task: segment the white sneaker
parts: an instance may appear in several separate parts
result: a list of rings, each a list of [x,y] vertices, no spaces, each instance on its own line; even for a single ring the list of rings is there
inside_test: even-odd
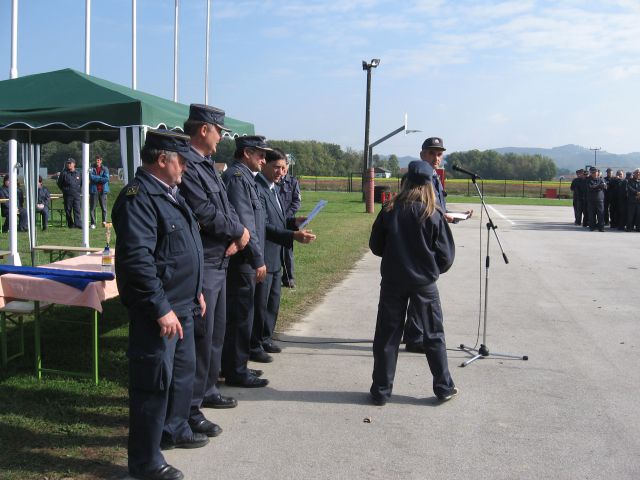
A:
[[[90,227],[91,229],[95,229],[96,228],[95,224],[91,224]]]

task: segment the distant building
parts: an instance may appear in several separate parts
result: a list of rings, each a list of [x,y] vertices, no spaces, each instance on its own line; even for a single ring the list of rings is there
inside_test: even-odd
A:
[[[391,178],[392,171],[391,173],[391,171],[381,167],[375,167],[374,170],[374,174],[375,178]]]

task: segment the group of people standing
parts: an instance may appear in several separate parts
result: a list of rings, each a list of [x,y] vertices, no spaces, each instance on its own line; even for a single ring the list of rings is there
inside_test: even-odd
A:
[[[47,187],[43,185],[43,179],[39,175],[36,203],[36,213],[41,216],[42,230],[47,230],[49,218],[50,197],[50,193]],[[2,233],[8,232],[10,219],[9,210],[10,186],[10,178],[8,174],[3,177],[3,184],[0,188],[0,199],[6,199],[0,206],[1,215],[5,219],[2,226]],[[24,194],[18,183],[17,190],[17,199],[18,207],[17,212],[18,224],[17,229],[20,233],[28,231],[28,215],[27,210],[24,206]]]
[[[166,130],[149,130],[141,155],[142,164],[132,181],[122,190],[113,207],[112,218],[117,236],[115,266],[120,297],[129,314],[129,391],[130,425],[128,449],[129,474],[135,478],[154,480],[175,480],[183,478],[183,474],[164,460],[161,450],[176,448],[199,448],[223,430],[205,417],[204,408],[232,408],[237,406],[237,400],[220,392],[218,381],[223,376],[227,385],[246,388],[265,387],[268,383],[261,370],[249,368],[248,361],[271,362],[280,349],[273,340],[283,282],[282,267],[285,247],[291,249],[293,242],[310,243],[316,236],[297,227],[305,219],[293,217],[290,201],[297,187],[287,178],[287,156],[280,150],[270,147],[263,136],[236,137],[235,161],[220,177],[211,158],[225,130],[225,112],[215,107],[192,104],[184,128],[186,135]],[[293,286],[293,278],[289,276],[284,286]]]
[[[570,187],[573,194],[574,224],[603,232],[605,226],[622,231],[640,231],[640,168],[626,173],[622,170],[618,170],[614,176],[612,168],[607,168],[606,176],[602,177],[599,170],[595,167],[590,167],[588,171],[584,169],[578,169]]]
[[[82,174],[76,167],[76,162],[74,158],[70,158],[66,161],[64,170],[58,174],[57,184],[63,195],[64,209],[68,228],[82,228],[81,221],[81,212]],[[107,167],[103,165],[103,160],[100,155],[96,155],[94,164],[91,168],[89,172],[90,228],[96,229],[96,205],[100,205],[102,216],[102,225],[105,226],[107,222],[107,195],[110,191],[109,182],[109,171]]]

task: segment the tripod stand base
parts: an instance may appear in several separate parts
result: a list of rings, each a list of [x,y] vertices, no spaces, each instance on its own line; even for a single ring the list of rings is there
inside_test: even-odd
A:
[[[518,355],[499,353],[490,353],[487,347],[483,344],[481,344],[479,349],[467,347],[463,344],[460,344],[459,349],[472,356],[470,359],[462,363],[459,367],[465,367],[475,361],[481,359],[490,357],[494,357],[512,359],[527,361],[529,357],[526,355],[522,356]]]

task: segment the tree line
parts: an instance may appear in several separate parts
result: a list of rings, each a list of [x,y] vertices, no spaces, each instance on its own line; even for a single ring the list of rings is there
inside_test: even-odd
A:
[[[551,158],[539,155],[518,154],[512,153],[503,154],[490,150],[484,151],[472,150],[465,152],[456,152],[448,154],[445,158],[445,167],[448,178],[464,178],[465,175],[452,170],[452,166],[456,164],[475,172],[484,178],[492,179],[549,180],[555,177],[557,173],[556,165]],[[309,140],[304,141],[270,140],[268,144],[280,148],[291,156],[295,163],[292,168],[293,174],[297,176],[334,176],[345,177],[353,173],[360,173],[362,169],[363,156],[361,151],[349,149],[344,150],[337,144]],[[70,157],[80,161],[82,155],[80,142],[65,144],[51,142],[41,146],[41,166],[48,168],[50,175],[60,171],[64,168],[65,161]],[[98,154],[102,156],[106,166],[115,170],[121,166],[119,142],[96,141],[90,145],[91,161]],[[216,162],[232,164],[234,160],[235,142],[229,139],[223,139],[219,144],[214,158]],[[373,154],[372,165],[390,170],[394,177],[402,173],[396,154],[385,158]],[[8,171],[8,142],[0,142],[0,171],[4,172]]]
[[[458,165],[477,174],[483,178],[488,179],[548,180],[553,179],[557,173],[557,168],[553,159],[540,155],[519,154],[511,153],[501,154],[493,150],[479,151],[478,149],[465,152],[455,152],[445,156],[446,164],[445,169],[449,178],[466,178],[465,174],[452,170],[453,165]]]

